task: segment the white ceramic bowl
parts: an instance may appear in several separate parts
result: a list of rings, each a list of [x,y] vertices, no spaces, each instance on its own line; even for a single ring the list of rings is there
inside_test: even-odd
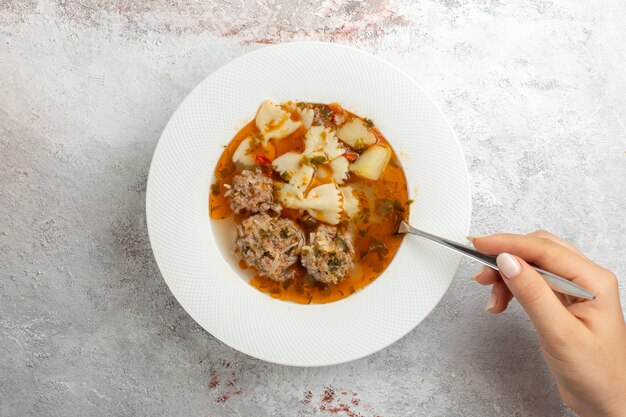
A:
[[[209,221],[208,196],[212,173],[225,145],[244,124],[252,119],[260,103],[268,97],[276,101],[338,102],[357,114],[372,119],[397,152],[405,170],[412,200],[410,221],[419,228],[459,241],[464,239],[469,229],[471,207],[468,177],[462,152],[452,129],[442,114],[414,81],[396,68],[371,55],[350,47],[325,43],[306,42],[284,44],[262,48],[238,58],[214,72],[194,89],[175,112],[162,134],[151,164],[147,192],[147,220],[150,239],[158,266],[171,291],[186,310],[199,324],[219,340],[244,353],[274,363],[302,366],[318,366],[342,363],[366,356],[392,344],[420,323],[444,295],[458,266],[460,256],[408,235],[390,265],[380,277],[362,290],[338,302],[315,305],[301,305],[274,299],[247,284],[235,267],[224,259]]]

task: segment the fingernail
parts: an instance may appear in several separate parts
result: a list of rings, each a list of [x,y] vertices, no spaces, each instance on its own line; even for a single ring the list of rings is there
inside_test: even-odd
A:
[[[489,311],[496,306],[497,302],[497,298],[496,294],[492,292],[489,298],[485,308],[485,311]]]
[[[488,267],[484,266],[483,266],[470,278],[475,281],[476,281],[477,277],[483,273],[486,269]]]
[[[466,237],[467,240],[471,242],[473,242],[473,240],[480,237],[481,236],[478,236],[470,235]]]
[[[498,255],[496,260],[500,271],[504,277],[510,279],[515,277],[521,273],[521,266],[517,258],[510,254],[506,253],[501,253],[503,254]]]

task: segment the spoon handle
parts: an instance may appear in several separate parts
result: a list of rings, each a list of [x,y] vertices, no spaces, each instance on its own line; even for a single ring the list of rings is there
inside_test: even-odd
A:
[[[423,231],[410,226],[406,221],[402,221],[398,233],[404,234],[408,233],[422,237],[477,261],[495,270],[499,270],[498,266],[496,262],[496,257],[483,254],[470,247]],[[576,297],[587,299],[595,299],[594,295],[585,289],[574,283],[566,279],[534,266],[532,267],[543,277],[553,290],[558,292]]]

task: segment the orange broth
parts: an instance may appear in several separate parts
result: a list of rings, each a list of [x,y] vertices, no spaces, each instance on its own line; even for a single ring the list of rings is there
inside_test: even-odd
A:
[[[372,126],[371,130],[377,138],[377,143],[386,145],[392,152],[391,160],[378,180],[374,181],[358,177],[352,173],[342,186],[350,185],[357,193],[361,202],[370,209],[362,211],[356,219],[344,221],[337,226],[339,230],[348,231],[354,236],[355,266],[342,281],[334,285],[323,284],[314,280],[299,262],[291,267],[295,272],[294,278],[283,282],[278,282],[257,273],[250,281],[250,285],[275,298],[304,304],[333,302],[344,298],[364,287],[377,278],[390,263],[401,243],[403,235],[396,234],[400,221],[408,219],[409,204],[406,178],[394,150],[377,128]],[[245,214],[234,214],[230,208],[230,198],[223,196],[227,189],[224,184],[233,184],[233,177],[240,172],[232,161],[232,157],[239,144],[246,138],[260,133],[253,120],[241,129],[226,147],[215,169],[215,182],[211,187],[209,202],[210,218],[215,221],[232,217],[237,225],[249,216]],[[271,160],[289,151],[303,152],[304,148],[304,137],[306,130],[301,127],[292,134],[281,140],[270,140],[268,148],[259,154]],[[309,222],[303,222],[303,217],[306,212],[290,209],[283,209],[280,216],[292,218],[304,230],[307,241],[309,232],[314,230]],[[280,176],[268,165],[260,164],[262,171],[277,181],[281,181]],[[338,108],[347,116],[347,120],[358,116],[344,110],[335,103],[328,106],[334,110]],[[309,189],[328,181],[314,178]],[[249,268],[242,259],[238,266],[243,269]],[[296,111],[291,115],[294,120],[301,119]]]

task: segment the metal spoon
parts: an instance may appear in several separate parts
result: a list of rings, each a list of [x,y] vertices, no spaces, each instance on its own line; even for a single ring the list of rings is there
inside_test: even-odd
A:
[[[411,226],[406,221],[402,221],[398,230],[399,235],[407,233],[419,236],[427,239],[477,261],[495,270],[499,270],[498,266],[496,262],[496,257],[483,254],[465,245],[422,231]],[[568,280],[537,267],[533,267],[546,281],[554,291],[580,298],[587,299],[595,299],[594,295],[585,289],[574,283]]]

